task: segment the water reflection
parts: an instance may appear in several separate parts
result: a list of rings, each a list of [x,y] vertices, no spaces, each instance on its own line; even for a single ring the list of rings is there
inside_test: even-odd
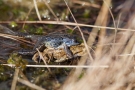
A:
[[[32,46],[33,42],[27,39],[25,41],[25,39],[18,36],[17,37],[17,33],[14,32],[8,28],[4,26],[0,25],[0,59],[5,59],[6,61],[11,53],[21,51],[23,49],[32,49],[33,45]],[[9,35],[11,36],[8,36]]]

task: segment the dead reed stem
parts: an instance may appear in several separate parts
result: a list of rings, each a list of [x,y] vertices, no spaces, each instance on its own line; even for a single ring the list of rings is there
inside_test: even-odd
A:
[[[19,68],[16,68],[15,70],[14,77],[12,83],[11,90],[15,90],[18,78],[19,70]]]

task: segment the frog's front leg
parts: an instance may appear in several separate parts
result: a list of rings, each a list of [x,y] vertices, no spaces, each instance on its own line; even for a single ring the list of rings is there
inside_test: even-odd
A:
[[[63,43],[64,49],[67,55],[68,59],[72,59],[74,57],[72,52],[68,47],[66,44],[67,43]]]
[[[40,63],[42,59],[46,60],[47,62],[48,64],[50,60],[52,57],[52,53],[50,57],[50,53],[48,56],[48,53],[46,53],[47,50],[43,51],[45,52],[41,52],[40,51],[34,54],[32,58],[33,61],[37,63]],[[41,55],[42,53],[42,57]]]

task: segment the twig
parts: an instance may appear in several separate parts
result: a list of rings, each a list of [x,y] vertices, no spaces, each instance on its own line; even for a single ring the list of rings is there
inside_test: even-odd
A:
[[[21,41],[29,44],[33,44],[33,45],[35,44],[31,42],[23,39],[23,37],[16,36],[7,34],[4,34],[0,33],[0,37],[11,39],[17,41]]]
[[[48,4],[46,0],[42,0],[46,3],[45,4],[53,15],[56,19],[58,22],[59,20],[59,19],[55,14],[51,8]]]
[[[109,68],[109,66],[107,65],[93,66],[79,65],[78,66],[76,65],[68,66],[70,65],[26,65],[26,67],[43,67],[56,68]],[[14,67],[16,65],[12,64],[0,64],[3,65]]]
[[[43,24],[53,24],[60,25],[64,25],[77,26],[77,25],[80,26],[88,27],[99,28],[104,28],[112,30],[115,30],[116,28],[112,27],[101,26],[95,25],[90,25],[79,23],[68,22],[62,21],[16,21],[16,23],[25,23],[34,24],[32,23],[38,24],[36,23]],[[127,31],[135,31],[135,29],[129,29],[121,28],[117,28],[118,29],[116,30]],[[0,24],[10,23],[14,21],[0,21]]]
[[[16,68],[15,70],[14,77],[12,83],[11,90],[15,90],[18,77],[19,72],[19,68]]]
[[[85,3],[85,6],[90,6],[96,8],[100,8],[101,6],[97,4],[87,2],[79,0],[73,0],[72,2],[77,4],[81,4]]]
[[[115,30],[115,34],[113,42],[114,44],[115,42],[117,31],[117,25],[116,25],[114,17],[108,4],[105,0],[102,1],[106,4],[106,5],[111,15],[113,22]],[[111,47],[114,49],[114,46]]]
[[[46,66],[48,66],[45,59],[44,58],[42,54],[38,49],[37,47],[36,50],[37,50],[40,57],[40,59],[42,59]],[[51,73],[52,73],[50,69],[50,68],[47,67],[48,71]]]
[[[36,0],[33,0],[36,12],[38,17],[41,22],[42,20],[38,10]]]
[[[18,78],[18,82],[19,82],[28,86],[35,89],[40,90],[47,90],[36,85],[31,83],[28,81],[24,80],[20,78]],[[14,88],[14,90],[15,90],[15,89]]]
[[[34,6],[32,6],[28,12],[28,14],[27,14],[25,19],[23,20],[25,21],[29,18],[28,17],[33,9]],[[22,25],[22,27],[24,30],[25,23]]]

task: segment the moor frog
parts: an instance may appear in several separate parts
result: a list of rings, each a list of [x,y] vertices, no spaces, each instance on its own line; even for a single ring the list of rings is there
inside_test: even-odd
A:
[[[54,62],[62,62],[70,59],[67,55],[64,49],[62,48],[56,49],[52,49],[46,48],[46,50],[45,48],[43,52],[40,52],[45,60],[48,62],[51,60],[54,60]],[[79,56],[83,56],[85,53],[86,51],[85,46],[82,42],[82,44],[71,46],[70,45],[69,49],[72,53],[74,58]],[[40,57],[38,52],[34,54],[32,59],[36,62],[38,62],[39,57]]]
[[[39,51],[43,52],[47,55],[48,53],[49,57],[50,55],[51,57],[50,53],[55,55],[51,55],[54,57],[57,57],[58,60],[58,52],[62,54],[59,54],[61,58],[63,52],[63,56],[67,57],[62,59],[62,61],[64,61],[63,59],[72,59],[74,56],[73,51],[70,50],[71,45],[72,46],[75,46],[80,44],[77,40],[74,35],[73,35],[62,33],[57,34],[59,33],[52,33],[54,34],[49,34],[45,36],[43,36],[37,37],[38,39],[35,45],[33,51],[34,49],[34,53],[33,53],[34,55],[37,47],[39,50]],[[19,52],[20,54],[24,54],[26,55],[32,53],[30,52]],[[28,35],[30,36],[26,36],[24,37],[29,37],[33,39],[34,38],[36,37],[34,36],[34,37],[32,36]],[[33,60],[36,61],[38,60]]]

